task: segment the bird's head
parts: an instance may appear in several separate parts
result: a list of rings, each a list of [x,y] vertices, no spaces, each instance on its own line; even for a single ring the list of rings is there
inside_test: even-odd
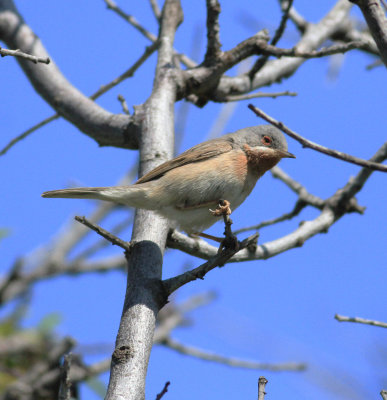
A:
[[[229,139],[233,142],[235,146],[239,146],[247,155],[250,164],[258,168],[261,174],[262,174],[274,166],[283,158],[296,158],[293,154],[287,151],[288,146],[285,137],[281,131],[271,125],[260,125],[258,126],[250,127],[239,130],[229,135]]]

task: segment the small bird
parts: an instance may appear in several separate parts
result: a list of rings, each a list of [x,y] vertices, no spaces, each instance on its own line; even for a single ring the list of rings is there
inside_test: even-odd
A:
[[[160,165],[142,177],[135,183],[129,186],[73,188],[44,192],[41,197],[50,198],[73,198],[105,200],[135,208],[153,210],[170,221],[172,227],[181,229],[189,233],[201,233],[220,219],[222,213],[210,210],[216,208],[221,200],[227,200],[233,209],[237,208],[252,191],[258,179],[267,171],[273,167],[283,158],[295,158],[295,156],[287,151],[287,143],[281,131],[270,125],[261,125],[242,129],[230,134],[198,144],[175,158]]]

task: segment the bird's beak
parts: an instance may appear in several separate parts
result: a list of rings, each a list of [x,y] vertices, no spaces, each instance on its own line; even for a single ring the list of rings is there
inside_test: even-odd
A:
[[[283,158],[296,158],[296,156],[289,152],[284,150],[281,150],[277,149],[277,153]]]

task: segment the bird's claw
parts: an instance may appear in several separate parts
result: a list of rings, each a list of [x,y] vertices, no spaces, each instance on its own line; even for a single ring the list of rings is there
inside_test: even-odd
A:
[[[215,210],[209,210],[214,216],[219,217],[217,216],[230,215],[232,212],[230,205],[231,203],[227,200],[219,200],[219,202]]]

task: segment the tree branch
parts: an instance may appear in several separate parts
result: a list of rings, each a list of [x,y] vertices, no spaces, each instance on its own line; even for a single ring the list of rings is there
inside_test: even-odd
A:
[[[161,400],[162,397],[167,393],[169,385],[171,384],[169,383],[171,382],[167,381],[164,386],[164,387],[160,393],[156,395],[156,400]]]
[[[116,245],[124,249],[125,251],[130,252],[132,246],[130,242],[128,242],[124,241],[97,225],[92,223],[84,217],[75,216],[74,219],[87,227],[91,229],[114,245]]]
[[[268,381],[265,377],[261,376],[258,381],[258,400],[264,400],[264,398],[266,393],[265,391],[265,387],[268,382]]]
[[[343,315],[336,314],[334,318],[338,321],[341,322],[351,322],[364,324],[385,328],[387,328],[387,323],[378,321],[355,317],[341,316]]]
[[[331,149],[326,147],[310,141],[306,139],[300,135],[286,127],[283,123],[278,121],[266,114],[261,110],[250,104],[248,107],[258,116],[262,118],[288,135],[297,141],[302,144],[303,147],[307,147],[335,158],[374,170],[382,171],[383,172],[387,172],[387,165],[385,165],[362,159],[339,151]]]
[[[206,0],[207,10],[207,51],[204,60],[204,64],[209,65],[219,60],[221,53],[221,46],[219,34],[220,29],[219,26],[219,15],[221,11],[221,7],[218,0]]]
[[[348,0],[357,5],[358,5],[366,21],[372,35],[376,43],[380,53],[381,59],[387,68],[387,19],[384,12],[382,7],[379,1],[375,0]]]
[[[302,363],[289,362],[281,363],[271,363],[250,361],[229,357],[222,356],[218,354],[203,350],[196,347],[185,345],[176,340],[169,337],[161,343],[163,345],[182,354],[188,355],[200,359],[226,365],[237,368],[241,368],[258,370],[279,371],[302,371],[306,369],[306,364]]]
[[[113,114],[107,111],[85,96],[67,81],[53,61],[49,66],[38,64],[34,64],[22,58],[18,58],[18,62],[35,89],[58,113],[76,126],[83,132],[94,139],[101,145],[111,145],[126,148],[137,148],[139,136],[138,123],[135,118],[120,114]],[[26,53],[48,57],[46,50],[37,36],[23,20],[11,0],[0,0],[0,37],[9,47],[17,48]]]
[[[154,43],[157,41],[157,37],[152,33],[146,29],[131,15],[126,13],[119,7],[117,5],[113,0],[104,0],[108,7],[110,9],[115,12],[141,33],[149,40]],[[196,63],[184,54],[176,52],[174,49],[174,53],[185,66],[189,68],[194,68],[196,65]]]
[[[293,0],[289,0],[287,5],[285,5],[283,9],[283,13],[279,26],[276,31],[275,34],[270,43],[273,47],[277,44],[279,40],[282,36],[286,27],[286,23],[288,19],[290,10],[292,6],[293,2]],[[252,68],[249,73],[250,78],[252,79],[257,72],[264,66],[267,61],[269,57],[269,55],[264,55],[258,59]]]
[[[235,77],[222,76],[218,85],[209,96],[211,98],[223,98],[229,95],[243,94],[262,87],[277,82],[289,77],[295,73],[301,64],[305,62],[305,58],[295,57],[297,58],[285,58],[276,60],[268,61],[262,69],[251,80],[248,74],[242,74]],[[308,25],[302,37],[295,47],[298,51],[306,53],[317,49],[328,39],[338,32],[342,30],[343,23],[347,20],[351,5],[347,0],[339,0],[324,18],[318,23]],[[292,14],[293,6],[290,11],[290,17]]]
[[[1,57],[12,56],[24,58],[31,61],[36,64],[39,62],[40,63],[49,64],[51,59],[47,57],[45,58],[34,56],[31,55],[26,53],[21,52],[19,49],[15,50],[11,50],[2,48],[0,46],[0,53]]]
[[[163,285],[165,292],[169,295],[175,291],[182,286],[197,279],[204,279],[204,276],[210,271],[216,267],[222,266],[233,256],[241,250],[247,249],[252,245],[256,243],[259,234],[254,234],[240,243],[236,248],[225,248],[220,252],[203,264],[196,268],[174,277],[163,281]]]
[[[135,244],[128,255],[128,270],[126,294],[115,349],[113,353],[110,377],[106,400],[141,399],[145,397],[145,378],[151,349],[158,311],[164,305],[166,298],[160,284],[162,273],[162,261],[168,228],[166,221],[152,212],[144,210],[137,210],[134,222],[132,240]],[[165,0],[160,22],[158,55],[153,89],[151,95],[141,108],[143,117],[140,144],[140,177],[173,155],[174,117],[173,113],[177,90],[176,69],[172,67],[174,54],[173,47],[175,33],[182,20],[182,12],[179,0]]]

